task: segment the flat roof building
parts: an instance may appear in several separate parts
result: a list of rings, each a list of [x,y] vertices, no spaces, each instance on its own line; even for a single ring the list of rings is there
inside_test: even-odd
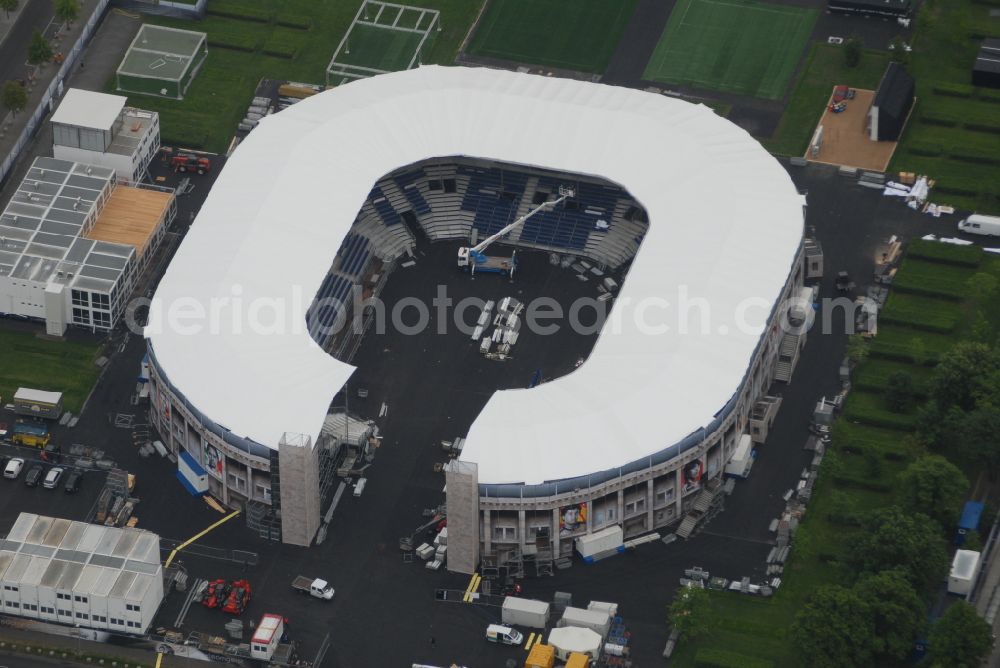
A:
[[[0,313],[45,321],[48,334],[62,335],[69,324],[105,331],[114,328],[122,315],[135,280],[150,259],[152,248],[159,242],[175,212],[174,194],[164,189],[141,189],[118,184],[113,169],[41,156],[35,160],[0,216]]]
[[[5,614],[82,627],[142,635],[150,625],[162,601],[164,593],[159,538],[156,534],[141,529],[108,527],[21,512],[0,547],[0,606]]]
[[[160,130],[158,114],[126,106],[126,97],[72,88],[67,91],[52,118],[53,136],[53,154],[55,158],[114,169],[118,178],[130,183],[139,182],[147,171],[149,164],[160,148]]]

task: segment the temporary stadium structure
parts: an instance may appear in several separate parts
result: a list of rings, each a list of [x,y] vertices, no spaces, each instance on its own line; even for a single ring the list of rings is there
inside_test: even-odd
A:
[[[316,487],[315,473],[304,463],[315,449],[330,401],[355,369],[325,352],[311,326],[254,331],[226,317],[197,332],[170,327],[170,306],[217,295],[277,299],[293,305],[329,289],[331,251],[370,244],[388,267],[412,242],[392,201],[408,202],[431,239],[467,236],[475,215],[453,230],[419,211],[436,160],[466,155],[484,164],[513,164],[606,179],[642,205],[644,239],[614,306],[616,312],[642,303],[661,310],[682,285],[711,305],[711,331],[691,333],[672,327],[651,335],[628,313],[618,330],[602,332],[587,363],[567,376],[532,389],[497,392],[472,426],[461,460],[448,469],[449,568],[468,571],[483,554],[523,550],[531,536],[551,535],[554,556],[570,551],[574,538],[624,521],[626,534],[679,520],[708,479],[719,478],[740,434],[772,416],[776,402],[760,401],[781,364],[793,364],[804,337],[778,328],[784,301],[802,283],[803,199],[781,166],[746,132],[700,105],[629,89],[503,71],[432,66],[365,79],[322,93],[264,120],[231,157],[157,290],[147,331],[153,380],[154,421],[176,451],[183,448],[204,459],[203,447],[225,454],[225,469],[242,479],[236,483],[220,471],[222,492],[268,499],[268,473],[281,470],[280,492],[270,502],[281,507],[283,540],[308,544],[318,526],[318,502],[292,496]],[[404,166],[425,165],[419,191],[407,193]],[[613,497],[616,513],[593,504]],[[453,170],[470,169],[464,156]],[[380,182],[394,192],[373,191]],[[629,499],[639,489],[644,503]]]

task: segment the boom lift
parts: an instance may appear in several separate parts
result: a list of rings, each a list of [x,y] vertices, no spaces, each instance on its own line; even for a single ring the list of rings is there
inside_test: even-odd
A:
[[[473,247],[459,247],[458,252],[458,266],[461,270],[469,272],[473,275],[477,272],[499,273],[512,278],[517,265],[516,251],[508,258],[484,255],[484,251],[494,242],[526,222],[530,218],[542,210],[550,210],[567,199],[575,195],[574,189],[567,187],[559,187],[559,197],[551,201],[546,201]]]

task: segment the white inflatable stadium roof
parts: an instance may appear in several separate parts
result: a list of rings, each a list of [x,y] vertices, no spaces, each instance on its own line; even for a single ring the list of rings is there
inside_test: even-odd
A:
[[[222,318],[215,331],[181,332],[167,325],[166,309],[178,300],[206,302],[210,297],[285,299],[309,306],[374,182],[399,167],[430,158],[461,155],[603,177],[626,188],[647,210],[650,227],[617,299],[612,317],[620,316],[620,327],[605,326],[588,361],[573,373],[535,388],[497,392],[472,426],[461,459],[478,463],[480,483],[539,483],[615,468],[662,450],[712,420],[739,388],[772,307],[787,279],[803,235],[803,199],[782,167],[746,132],[703,106],[631,89],[495,70],[431,66],[362,80],[322,93],[262,120],[227,163],[158,288],[147,335],[167,378],[203,413],[231,432],[274,448],[285,432],[318,437],[330,402],[355,369],[326,355],[299,323],[292,331],[254,332]],[[672,312],[681,286],[711,304],[711,331],[682,333]],[[645,302],[647,319],[672,325],[657,336],[642,332],[632,317]],[[742,317],[756,325],[739,327]]]

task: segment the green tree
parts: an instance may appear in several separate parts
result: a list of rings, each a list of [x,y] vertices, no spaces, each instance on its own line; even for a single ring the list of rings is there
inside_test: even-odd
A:
[[[2,94],[3,102],[3,106],[9,110],[15,115],[25,108],[27,101],[27,92],[24,86],[18,81],[10,80],[4,84]]]
[[[945,409],[956,406],[966,411],[974,409],[978,401],[995,396],[997,392],[997,384],[1000,368],[1000,356],[986,344],[974,342],[959,342],[941,357],[939,364],[935,367],[930,389],[932,398],[940,408]]]
[[[708,592],[702,588],[690,587],[682,587],[678,592],[669,608],[669,618],[673,629],[677,630],[681,640],[693,639],[707,632],[711,610],[711,601]]]
[[[940,526],[929,517],[921,513],[908,514],[895,505],[868,513],[863,522],[863,530],[850,553],[856,567],[865,572],[872,573],[898,569],[904,571],[914,586],[922,588],[943,578],[947,565],[947,553]]]
[[[843,47],[845,65],[849,68],[854,68],[858,66],[860,62],[862,53],[862,45],[860,40],[852,36],[844,42]]]
[[[20,0],[0,0],[0,6],[5,12],[7,18],[11,17],[10,16],[10,12],[16,10]]]
[[[945,530],[949,530],[954,526],[970,483],[963,472],[943,457],[935,455],[921,457],[913,462],[899,476],[899,487],[901,503],[904,510],[916,513],[923,513],[938,522]]]
[[[33,65],[39,65],[50,61],[54,54],[50,43],[44,37],[38,29],[34,29],[28,50],[28,62]]]
[[[804,606],[797,614],[791,629],[791,640],[802,661],[800,665],[807,665],[813,668],[868,668],[873,665],[874,630],[870,611],[866,602],[853,590],[835,585],[828,585],[819,588],[809,597]]]
[[[909,374],[904,371],[897,371],[888,378],[886,394],[886,400],[888,407],[892,412],[901,413],[906,412],[912,405],[916,394],[912,378]]]
[[[990,625],[980,617],[972,606],[963,601],[958,601],[950,606],[931,628],[929,639],[929,649],[926,663],[933,668],[977,668],[993,644],[992,631]]]
[[[902,36],[897,36],[889,42],[890,56],[891,60],[904,66],[908,64],[910,59],[906,43]]]
[[[78,17],[80,9],[79,0],[55,0],[55,14],[56,18],[63,23],[70,23]]]
[[[858,363],[867,357],[869,353],[868,341],[860,334],[853,334],[848,339],[846,355],[851,362]]]
[[[961,440],[964,453],[971,459],[983,465],[994,478],[1000,469],[1000,409],[992,405],[986,405],[965,415],[960,428]]]
[[[884,571],[877,574],[864,577],[855,585],[854,590],[862,601],[867,605],[873,628],[872,650],[876,660],[873,665],[883,665],[903,660],[911,653],[914,642],[923,628],[925,617],[924,603],[903,572],[897,571]]]
[[[994,275],[983,272],[978,272],[966,281],[973,299],[976,303],[980,304],[995,298],[997,292],[998,280]]]

